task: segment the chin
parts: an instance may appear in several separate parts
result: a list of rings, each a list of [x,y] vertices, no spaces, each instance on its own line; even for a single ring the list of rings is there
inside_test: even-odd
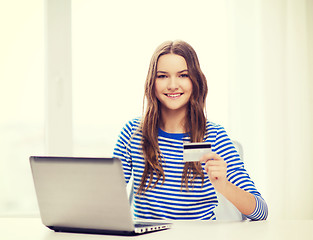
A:
[[[164,106],[164,110],[165,109],[169,111],[176,111],[187,110],[187,105],[177,106],[172,106],[166,105],[168,106]]]

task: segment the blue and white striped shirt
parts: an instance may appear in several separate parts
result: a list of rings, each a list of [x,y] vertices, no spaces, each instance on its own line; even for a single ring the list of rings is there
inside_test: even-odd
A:
[[[144,195],[134,195],[134,214],[136,218],[147,219],[161,219],[184,220],[200,219],[201,220],[215,220],[214,210],[218,203],[215,190],[206,173],[203,185],[200,175],[195,179],[192,186],[189,186],[189,190],[181,186],[182,173],[184,168],[183,155],[183,142],[190,142],[189,134],[179,133],[168,133],[159,129],[158,141],[162,157],[162,165],[166,179],[162,185],[162,177],[153,189],[149,188]],[[209,142],[212,146],[212,151],[215,152],[227,162],[227,177],[230,182],[254,195],[257,203],[254,212],[246,217],[255,220],[262,220],[267,218],[268,211],[266,203],[250,178],[239,155],[223,127],[214,123],[207,121],[204,142]],[[119,136],[113,155],[121,159],[126,182],[128,183],[133,173],[134,179],[134,192],[136,193],[139,188],[145,164],[141,147],[142,133],[139,129],[141,118],[136,118],[126,124]],[[156,176],[154,175],[152,186],[156,181]]]

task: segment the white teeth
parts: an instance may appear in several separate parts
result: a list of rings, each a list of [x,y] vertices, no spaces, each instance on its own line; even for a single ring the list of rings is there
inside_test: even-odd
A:
[[[181,95],[182,94],[167,94],[167,96],[172,97],[177,97]]]

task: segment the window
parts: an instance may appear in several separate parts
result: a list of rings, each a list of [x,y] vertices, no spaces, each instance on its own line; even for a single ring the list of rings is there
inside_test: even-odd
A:
[[[40,155],[44,153],[44,85],[43,40],[43,9],[42,2],[34,0],[27,1],[19,0],[13,1],[5,1],[0,4],[0,22],[1,34],[0,57],[0,79],[1,83],[0,94],[0,107],[1,111],[0,126],[0,188],[1,192],[0,197],[0,215],[23,214],[32,214],[38,212],[35,194],[28,159],[30,155]]]

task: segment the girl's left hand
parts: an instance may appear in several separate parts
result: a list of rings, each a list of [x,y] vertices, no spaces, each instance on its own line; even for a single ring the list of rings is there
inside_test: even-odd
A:
[[[221,158],[218,154],[211,152],[213,153],[204,154],[200,160],[201,162],[205,162],[205,166],[204,168],[205,170],[208,174],[211,182],[216,191],[222,193],[226,187],[228,181],[226,176],[227,172],[227,164],[222,157]]]

